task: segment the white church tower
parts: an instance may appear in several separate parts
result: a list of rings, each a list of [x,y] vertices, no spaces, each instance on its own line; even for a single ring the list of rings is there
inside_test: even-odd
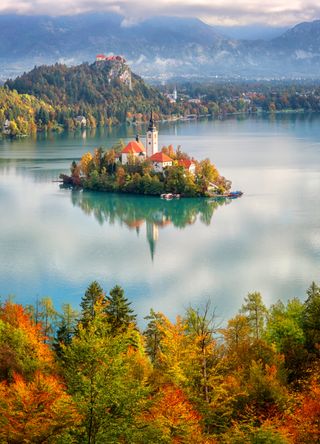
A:
[[[147,157],[151,157],[154,154],[158,152],[158,132],[154,122],[153,115],[152,111],[151,110],[151,115],[147,132],[146,139],[146,151]]]

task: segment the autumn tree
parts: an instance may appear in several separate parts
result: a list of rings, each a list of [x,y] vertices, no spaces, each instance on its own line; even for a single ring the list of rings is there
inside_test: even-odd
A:
[[[82,173],[87,177],[90,171],[90,167],[91,163],[93,160],[92,154],[89,152],[86,153],[82,155],[80,162],[80,168]]]
[[[130,343],[133,333],[130,329],[115,336],[108,321],[108,316],[102,299],[98,299],[95,305],[95,315],[89,319],[85,329],[82,323],[79,324],[77,333],[70,344],[63,347],[63,370],[68,386],[69,391],[76,403],[83,418],[84,431],[78,434],[78,442],[86,442],[90,444],[108,442],[112,443],[123,442],[134,442],[133,436],[138,433],[139,413],[142,407],[146,393],[146,379],[148,366],[141,346],[131,348]]]
[[[305,389],[303,393],[299,394],[296,398],[297,402],[296,407],[292,413],[287,415],[285,419],[285,423],[283,427],[284,431],[290,432],[294,444],[319,444],[320,430],[320,392],[319,375],[317,371],[317,375],[313,376],[311,379],[309,387]]]
[[[209,386],[208,382],[210,362],[214,353],[215,341],[213,336],[216,330],[215,319],[215,312],[211,308],[210,302],[208,301],[202,310],[190,307],[187,311],[185,322],[186,322],[186,332],[193,344],[199,357],[199,362],[201,369],[201,376],[200,391],[206,403],[209,403]]]
[[[266,318],[267,310],[264,304],[263,305],[261,294],[257,292],[249,293],[244,300],[246,302],[242,305],[241,312],[245,314],[249,322],[252,329],[252,333],[255,339],[257,340],[261,338],[264,330],[265,322]]]
[[[171,384],[165,384],[154,396],[152,405],[144,415],[144,419],[150,424],[151,423],[158,431],[158,436],[162,438],[162,443],[191,444],[203,444],[213,442],[202,434],[201,417],[192,405],[184,393],[183,390]]]
[[[20,375],[14,374],[12,383],[2,382],[0,385],[0,441],[8,444],[27,443],[32,443],[57,442],[57,440],[79,425],[81,419],[76,407],[71,397],[66,393],[65,388],[56,376],[50,376],[37,371],[33,376],[32,381],[27,381]]]
[[[289,382],[297,381],[303,378],[308,358],[305,343],[306,339],[303,329],[303,324],[304,304],[297,299],[293,299],[288,301],[286,305],[280,301],[270,307],[268,313],[266,327],[264,337],[268,343],[273,345],[279,353],[282,353],[285,359],[285,365]]]
[[[45,342],[42,330],[40,324],[34,324],[21,305],[14,304],[10,302],[6,302],[0,309],[0,380],[5,380],[10,381],[14,373],[19,374],[28,379],[32,377],[35,371],[39,370],[45,371],[51,368],[53,364],[53,356]]]
[[[55,329],[55,324],[57,320],[57,312],[53,305],[52,299],[49,297],[43,297],[39,302],[39,307],[38,318],[41,324],[44,336],[45,336],[45,340],[50,342],[53,340],[53,336]]]
[[[27,442],[33,443],[54,442],[59,437],[78,424],[79,420],[75,405],[70,397],[66,393],[66,389],[57,375],[52,353],[45,341],[45,336],[40,324],[36,324],[24,310],[22,306],[7,301],[0,310],[0,442],[14,443]]]

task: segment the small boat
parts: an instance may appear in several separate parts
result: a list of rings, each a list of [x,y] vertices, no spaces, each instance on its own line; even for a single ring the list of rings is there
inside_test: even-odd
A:
[[[180,198],[180,194],[168,193],[163,193],[165,194],[161,194],[160,197],[161,199],[170,200],[175,199],[173,198],[178,199]]]
[[[226,198],[227,197],[232,199],[240,197],[244,194],[243,193],[242,191],[230,191],[230,192],[226,194]]]

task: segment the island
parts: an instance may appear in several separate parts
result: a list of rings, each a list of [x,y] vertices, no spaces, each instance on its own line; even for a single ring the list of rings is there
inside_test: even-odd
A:
[[[189,197],[236,197],[240,194],[230,192],[231,182],[221,175],[209,159],[198,161],[182,151],[179,146],[175,151],[172,145],[164,146],[159,151],[158,132],[152,112],[151,113],[144,146],[138,135],[126,145],[121,142],[104,152],[102,148],[96,148],[93,154],[89,152],[84,154],[78,163],[73,161],[71,167],[71,175],[61,174],[60,177],[64,185],[90,190],[164,196]]]

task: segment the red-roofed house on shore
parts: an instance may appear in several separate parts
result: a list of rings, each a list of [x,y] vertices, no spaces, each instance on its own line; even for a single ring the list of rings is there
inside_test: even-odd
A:
[[[195,172],[196,166],[194,161],[187,159],[182,159],[184,160],[179,160],[178,163],[179,166],[183,166],[185,170],[189,171],[191,174],[195,174]]]
[[[156,152],[148,159],[153,163],[153,168],[155,172],[163,172],[164,168],[167,167],[172,166],[173,160],[163,152]]]
[[[137,135],[136,140],[132,141],[129,142],[126,147],[122,150],[121,155],[121,162],[123,165],[128,163],[130,159],[143,160],[145,160],[146,155],[145,148],[141,141],[139,139],[139,135],[138,137]]]

